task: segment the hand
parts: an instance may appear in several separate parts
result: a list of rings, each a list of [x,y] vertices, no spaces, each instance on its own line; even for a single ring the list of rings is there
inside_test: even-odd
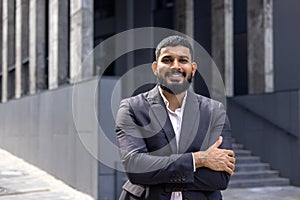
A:
[[[194,155],[196,168],[201,167],[206,167],[212,170],[217,171],[225,171],[231,175],[233,175],[235,167],[235,163],[234,152],[231,150],[222,149],[218,148],[221,144],[223,139],[221,135],[218,140],[211,146],[205,151],[201,151],[195,152],[192,154]]]

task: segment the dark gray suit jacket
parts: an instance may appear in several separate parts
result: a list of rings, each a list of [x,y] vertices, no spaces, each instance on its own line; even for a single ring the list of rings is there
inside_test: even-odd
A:
[[[162,98],[159,93],[158,86],[149,91],[121,101],[116,123],[117,143],[119,147],[120,155],[122,163],[126,171],[129,181],[125,183],[120,199],[140,199],[163,200],[170,200],[171,193],[174,191],[182,191],[183,199],[198,200],[206,199],[215,200],[222,199],[220,190],[226,189],[230,176],[227,172],[219,172],[213,171],[207,168],[198,168],[194,173],[192,153],[197,151],[206,149],[217,140],[221,134],[223,137],[223,143],[219,148],[232,149],[231,136],[231,129],[224,109],[221,103],[188,91],[183,117],[180,139],[178,149],[175,140],[175,134],[164,103]]]

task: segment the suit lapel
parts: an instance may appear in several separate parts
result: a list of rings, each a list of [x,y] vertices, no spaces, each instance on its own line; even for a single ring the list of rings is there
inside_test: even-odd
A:
[[[149,91],[148,98],[147,98],[150,105],[150,107],[154,117],[150,119],[152,120],[156,120],[160,125],[165,134],[170,146],[172,152],[175,153],[177,152],[177,147],[176,142],[175,133],[166,109],[165,103],[164,103],[162,98],[159,93],[158,86],[155,87],[155,88]]]
[[[194,140],[197,134],[197,129],[199,128],[195,125],[199,125],[200,124],[195,122],[199,122],[200,116],[199,107],[199,103],[195,94],[192,92],[188,90],[187,96],[186,99],[186,103],[184,109],[183,117],[182,122],[181,131],[179,143],[179,153],[184,153],[190,145]]]

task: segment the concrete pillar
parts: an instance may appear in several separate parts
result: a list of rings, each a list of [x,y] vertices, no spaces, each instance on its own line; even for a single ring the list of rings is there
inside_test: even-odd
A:
[[[29,26],[28,20],[29,14],[29,0],[16,0],[16,59],[15,63],[16,61],[15,93],[15,98],[20,98],[24,93],[24,87],[25,83],[23,83],[22,77],[23,69],[22,71],[23,65],[23,61],[28,57],[29,49],[28,43],[29,37],[28,30],[29,30],[28,26]]]
[[[46,67],[46,60],[45,56],[46,52],[46,39],[45,35],[46,21],[45,17],[46,11],[46,0],[30,0],[29,24],[29,77],[30,75],[29,94],[33,94],[40,90],[47,88],[46,71],[45,73]]]
[[[70,21],[71,25],[70,36],[70,79],[71,83],[75,83],[84,79],[91,78],[94,74],[94,68],[92,62],[82,64],[83,61],[92,50],[93,48],[93,0],[71,0],[70,3]],[[90,62],[94,59],[89,58]]]
[[[274,89],[273,52],[273,0],[248,0],[247,4],[248,36],[248,67],[249,93],[253,93],[272,92]]]
[[[211,0],[212,8],[212,57],[218,68],[222,77],[223,78],[227,96],[232,96],[234,92],[233,89],[234,88],[233,81],[234,76],[233,65],[233,0]],[[213,79],[217,78],[217,74],[213,73]]]
[[[12,85],[14,77],[13,72],[14,69],[12,68],[14,64],[15,60],[15,26],[15,21],[14,10],[15,8],[14,1],[8,0],[3,0],[2,3],[3,8],[2,13],[2,24],[3,28],[2,43],[2,94],[2,102],[6,102],[7,100],[13,96],[13,90]]]
[[[184,33],[189,36],[192,37],[194,36],[194,1],[192,0],[175,0],[175,30]]]
[[[48,77],[49,77],[48,81],[49,89],[54,89],[58,87],[58,85],[62,84],[67,82],[68,74],[68,30],[68,1],[55,0],[51,0],[49,3],[49,60],[48,71],[49,69]]]

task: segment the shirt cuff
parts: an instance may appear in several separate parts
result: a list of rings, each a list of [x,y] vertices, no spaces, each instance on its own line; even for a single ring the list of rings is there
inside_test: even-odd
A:
[[[194,172],[196,172],[195,160],[193,152],[192,154],[193,164]]]

